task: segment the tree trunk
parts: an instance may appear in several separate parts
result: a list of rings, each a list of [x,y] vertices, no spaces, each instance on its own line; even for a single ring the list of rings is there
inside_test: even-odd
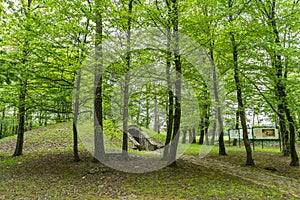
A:
[[[124,94],[123,111],[123,138],[122,149],[122,153],[123,159],[127,160],[128,158],[128,111],[129,93],[129,84],[130,78],[128,73],[126,73],[125,76],[124,91],[123,96]],[[130,57],[127,57],[127,66],[128,66],[130,61]]]
[[[208,132],[208,127],[206,127],[205,130],[205,145],[209,145],[209,141]]]
[[[295,129],[295,124],[290,112],[289,108],[286,105],[285,107],[285,111],[287,118],[287,119],[289,123],[290,141],[290,145],[291,159],[290,166],[299,166],[299,159],[297,153],[295,144],[296,142],[295,134],[296,136]]]
[[[210,57],[212,69],[213,81],[213,85],[215,101],[217,106],[217,117],[219,128],[219,155],[227,155],[226,152],[224,141],[223,127],[223,123],[221,110],[219,96],[217,79],[216,68],[214,58],[214,54],[212,49],[210,49]],[[212,44],[211,45],[212,47]]]
[[[159,132],[159,117],[158,110],[157,99],[155,96],[154,101],[154,130],[155,132]]]
[[[26,105],[27,87],[27,72],[22,70],[21,75],[22,79],[20,83],[19,94],[18,113],[18,122],[17,137],[17,141],[15,151],[13,155],[14,156],[18,156],[22,155],[23,151],[24,136],[25,128]],[[26,65],[27,60],[28,52],[27,50],[23,50],[23,54],[24,58],[22,60],[22,64]],[[31,0],[27,0],[27,8],[25,8],[28,12],[25,12],[25,17],[31,17],[26,15],[28,14],[31,8]],[[29,42],[27,41],[26,40],[24,46],[28,48]],[[25,29],[27,30],[27,26]]]
[[[239,111],[236,111],[236,120],[235,129],[238,134],[239,134]],[[234,138],[233,142],[233,146],[237,146],[237,138]],[[238,136],[239,138],[239,135]]]
[[[274,65],[276,69],[275,88],[275,94],[277,97],[278,103],[277,107],[278,109],[278,113],[277,113],[279,120],[279,124],[281,133],[281,137],[283,149],[283,153],[285,157],[290,155],[290,150],[289,137],[287,129],[285,113],[285,100],[286,96],[284,83],[282,81],[283,76],[281,60],[280,56],[275,56],[275,62],[272,64]]]
[[[0,140],[2,138],[3,132],[3,123],[1,123],[0,126]]]
[[[204,135],[205,131],[204,124],[204,118],[203,118],[201,119],[200,120],[200,126],[199,124],[200,132],[200,136],[198,144],[203,145],[204,141]]]
[[[184,144],[186,143],[186,140],[187,130],[183,130],[182,133],[183,131],[182,144]]]
[[[246,165],[253,166],[254,166],[254,161],[252,157],[252,152],[250,142],[248,138],[248,135],[246,121],[245,110],[243,100],[242,90],[241,86],[240,77],[240,71],[238,63],[238,51],[234,33],[230,31],[230,37],[232,48],[232,54],[234,69],[234,76],[236,87],[237,93],[238,109],[242,127],[243,131],[243,139],[246,151],[247,157],[246,161]],[[232,0],[228,0],[228,8],[232,10],[233,5],[233,1]],[[228,21],[231,23],[234,20],[232,15],[230,12]]]
[[[74,118],[73,125],[73,150],[74,162],[79,162],[80,160],[79,154],[78,151],[78,135],[76,123],[76,122]]]
[[[76,82],[75,95],[74,111],[73,122],[73,151],[74,161],[76,162],[80,161],[79,155],[78,152],[78,139],[77,124],[79,112],[79,97],[81,77],[81,70],[79,70]]]
[[[192,130],[192,143],[195,144],[196,144],[196,131],[194,127]]]
[[[95,2],[96,10],[95,14],[96,20],[96,37],[95,44],[96,58],[96,62],[94,80],[95,93],[94,98],[94,152],[94,161],[96,161],[95,159],[99,160],[100,161],[105,160],[104,140],[103,135],[103,116],[102,93],[102,85],[103,81],[102,72],[102,42],[103,32],[102,19],[101,6],[101,2],[102,1],[98,0]]]
[[[278,114],[280,127],[282,135],[283,152],[284,156],[289,156],[290,152],[290,149],[289,138],[286,126],[285,109],[285,100],[286,96],[285,91],[285,83],[283,83],[283,68],[280,55],[277,55],[276,51],[275,51],[273,64],[276,70],[275,89],[275,95],[277,96],[278,102]],[[280,45],[280,38],[279,33],[277,29],[277,26],[275,16],[275,8],[276,4],[275,3],[276,1],[274,0],[272,3],[269,17],[275,38],[275,44]]]
[[[2,113],[2,120],[0,130],[0,140],[2,138],[5,133],[5,126],[3,122],[5,118],[5,108],[4,106]]]
[[[234,77],[236,85],[237,92],[238,108],[240,118],[243,131],[243,138],[244,144],[246,151],[247,154],[246,165],[253,166],[254,166],[254,161],[252,157],[252,152],[250,142],[248,138],[248,135],[246,121],[245,110],[243,102],[243,98],[242,93],[241,84],[239,76],[238,58],[237,47],[236,47],[234,34],[231,33],[231,39],[233,50],[232,54],[233,52],[234,70]]]
[[[190,144],[194,142],[193,141],[194,137],[193,139],[193,134],[191,130],[189,130],[189,142]]]
[[[210,122],[209,120],[210,106],[208,105],[206,105],[204,106],[205,110],[205,120],[204,127],[205,141],[205,145],[209,145],[208,132]]]
[[[170,44],[171,46],[171,31],[170,27],[167,27],[167,44],[166,63],[166,74],[168,90],[168,96],[167,115],[167,132],[164,150],[163,156],[163,160],[169,160],[170,146],[169,146],[172,136],[174,121],[174,96],[173,89],[170,76],[171,76],[171,66],[172,54]],[[170,14],[170,10],[168,10],[168,16],[169,20],[171,18]]]
[[[21,84],[20,88],[19,101],[18,122],[18,131],[16,147],[13,156],[18,156],[22,155],[23,151],[24,136],[25,128],[25,118],[26,110],[25,106],[26,96],[26,88],[27,84],[25,83],[26,84]]]
[[[173,140],[171,144],[170,155],[170,162],[171,160],[170,166],[177,166],[176,161],[176,156],[178,144],[178,142],[180,135],[181,112],[181,77],[182,73],[181,68],[181,58],[179,48],[179,37],[178,32],[179,28],[178,17],[178,4],[177,0],[172,0],[172,18],[171,18],[173,29],[173,41],[175,42],[174,47],[173,54],[174,52],[174,59],[176,75],[175,88],[175,104],[174,125],[172,138]]]
[[[31,115],[31,120],[29,125],[29,129],[30,131],[33,130],[33,124],[32,117]]]
[[[169,156],[169,149],[170,149],[169,145],[172,137],[174,117],[174,109],[173,111],[174,103],[174,95],[173,93],[171,84],[170,79],[170,59],[168,59],[169,61],[167,61],[167,70],[166,68],[167,74],[168,90],[168,105],[167,124],[167,132],[165,144],[163,156],[164,161],[165,160],[167,160]]]
[[[149,129],[150,121],[150,101],[148,95],[146,95],[146,123],[145,125],[147,129]],[[150,86],[148,83],[146,86],[146,93],[149,94],[150,92]]]
[[[210,144],[213,145],[215,144],[215,139],[217,124],[217,123],[214,119],[213,123],[212,134],[212,136]]]
[[[130,75],[129,75],[131,56],[131,22],[132,18],[131,17],[133,5],[133,0],[130,0],[129,4],[128,5],[128,15],[129,13],[127,24],[127,44],[126,49],[127,47],[126,58],[126,62],[124,86],[124,92],[123,97],[124,95],[123,116],[123,134],[122,153],[123,159],[127,160],[128,158],[128,120],[129,114],[128,116],[129,102],[129,89]]]

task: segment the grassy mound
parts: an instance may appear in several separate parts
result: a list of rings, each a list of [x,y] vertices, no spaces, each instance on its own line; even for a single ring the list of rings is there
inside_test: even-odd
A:
[[[150,129],[144,128],[146,127],[141,127],[142,131],[146,132],[148,135],[148,136],[152,138],[158,142],[163,143],[165,143],[166,137],[167,136],[160,133],[158,133]]]
[[[91,162],[92,158],[81,142],[79,147],[81,162],[74,163],[72,153],[72,129],[70,123],[64,123],[25,133],[24,156],[18,157],[11,157],[16,141],[16,137],[10,137],[0,141],[0,199],[292,199],[292,196],[282,193],[277,189],[260,186],[212,169],[195,165],[185,161],[179,160],[177,168],[166,168],[146,174],[131,174],[117,171],[109,168],[99,163],[95,163]],[[111,127],[111,132],[118,137],[119,133],[112,131],[116,129]]]

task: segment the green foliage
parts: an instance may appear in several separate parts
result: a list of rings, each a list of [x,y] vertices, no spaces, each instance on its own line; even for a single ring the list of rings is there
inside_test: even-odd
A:
[[[104,44],[103,53],[110,53],[107,59],[111,61],[103,73],[103,114],[105,119],[115,118],[117,122],[121,122],[122,114],[124,69],[130,70],[131,79],[130,83],[129,120],[140,126],[152,128],[154,111],[157,107],[157,114],[160,118],[160,125],[165,125],[167,117],[166,110],[168,89],[166,83],[166,59],[165,44],[161,44],[161,49],[131,49],[130,69],[126,69],[126,55],[119,55],[119,51],[123,53],[125,33],[128,28],[128,18],[132,19],[132,34],[140,30],[156,29],[166,35],[166,29],[171,28],[172,14],[169,5],[170,1],[134,1],[132,14],[128,13],[128,1],[99,1],[95,2],[78,0],[68,1],[60,0],[10,1],[4,0],[0,4],[0,111],[4,111],[0,118],[0,123],[4,128],[1,133],[3,137],[15,134],[12,127],[16,127],[20,108],[24,105],[27,127],[31,123],[34,128],[52,123],[72,120],[72,94],[79,67],[92,63],[88,55],[93,54],[95,39],[95,10],[101,11],[103,18],[103,40],[117,40],[114,45]],[[278,105],[284,101],[277,93],[279,82],[283,86],[286,93],[286,103],[295,122],[300,123],[300,86],[299,82],[300,68],[299,34],[300,26],[299,1],[276,0],[274,18],[271,12],[274,1],[212,0],[198,0],[196,1],[179,1],[179,20],[180,32],[186,35],[199,44],[198,48],[202,48],[204,55],[213,56],[218,73],[217,79],[220,97],[220,103],[213,102],[211,78],[211,64],[209,59],[203,59],[200,66],[193,66],[183,55],[181,59],[183,77],[190,88],[183,91],[182,113],[188,113],[181,120],[181,127],[196,127],[195,121],[200,122],[199,118],[210,118],[210,126],[215,120],[214,108],[221,106],[225,123],[224,127],[235,126],[235,116],[237,108],[236,91],[230,35],[234,34],[238,52],[239,72],[248,124],[259,124],[252,113],[265,115],[274,123],[278,123]],[[104,128],[106,136],[117,141],[117,146],[121,145],[122,133],[116,123],[106,120]],[[92,91],[85,91],[81,94],[80,105],[88,102],[86,107],[92,109]],[[146,130],[151,137],[164,141],[166,136]],[[149,36],[133,42],[156,39]],[[171,71],[174,72],[174,59],[171,59]],[[280,63],[282,70],[281,76],[277,68]],[[85,77],[93,83],[93,76]],[[25,98],[20,97],[21,92],[25,92]],[[231,9],[227,3],[233,3]],[[199,54],[199,60],[205,57]],[[170,78],[174,81],[175,75]]]
[[[109,138],[110,140],[114,140],[115,143],[116,141],[121,145],[123,133],[119,126],[112,120],[104,120],[103,123],[103,129],[105,136]]]

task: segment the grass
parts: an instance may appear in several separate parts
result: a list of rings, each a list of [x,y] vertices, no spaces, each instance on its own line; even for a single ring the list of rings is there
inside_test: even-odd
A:
[[[178,168],[167,167],[153,172],[142,174],[136,174],[121,172],[107,167],[99,163],[91,163],[92,157],[81,142],[79,147],[81,162],[73,163],[72,148],[72,135],[71,124],[67,123],[63,123],[26,133],[25,138],[24,151],[24,155],[20,157],[11,157],[13,152],[16,139],[15,136],[0,140],[0,199],[292,199],[292,196],[283,193],[276,189],[259,186],[255,184],[221,172],[208,168],[198,166],[182,160],[178,160]],[[208,155],[211,158],[227,160],[229,162],[241,163],[237,159],[244,154],[244,149],[237,147],[227,147],[228,157],[219,157],[217,147],[213,147]],[[280,154],[273,152],[262,152],[258,149],[255,159],[265,159],[264,155],[275,155],[280,157]],[[186,153],[190,155],[198,155],[200,146],[195,144],[190,146]]]
[[[166,135],[159,133],[156,132],[150,129],[144,128],[146,127],[141,127],[141,129],[147,133],[150,138],[153,138],[157,141],[163,143],[165,143],[166,137]]]

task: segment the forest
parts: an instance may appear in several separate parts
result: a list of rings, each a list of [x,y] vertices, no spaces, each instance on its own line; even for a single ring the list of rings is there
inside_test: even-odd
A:
[[[243,166],[256,166],[254,142],[268,144],[268,137],[275,139],[269,144],[278,152],[279,158],[288,162],[285,167],[299,166],[300,120],[300,0],[151,0],[117,0],[113,1],[99,0],[12,0],[0,0],[0,141],[4,142],[10,138],[14,137],[12,157],[19,157],[26,154],[27,132],[68,123],[70,127],[70,138],[73,160],[77,162],[85,160],[85,151],[92,155],[94,162],[99,161],[111,167],[124,171],[128,170],[148,172],[167,166],[180,167],[183,161],[177,158],[194,148],[201,148],[206,156],[212,150],[223,161],[233,153],[231,148],[236,148],[241,153]],[[124,165],[128,169],[119,168],[120,163],[133,161],[133,165]],[[263,139],[256,136],[256,130],[261,130]],[[149,164],[145,160],[135,161],[144,156],[149,159]],[[142,166],[143,161],[154,167]],[[0,159],[5,154],[0,147]],[[238,142],[243,148],[236,147]],[[239,135],[234,137],[231,132]],[[117,165],[115,159],[120,160]]]

